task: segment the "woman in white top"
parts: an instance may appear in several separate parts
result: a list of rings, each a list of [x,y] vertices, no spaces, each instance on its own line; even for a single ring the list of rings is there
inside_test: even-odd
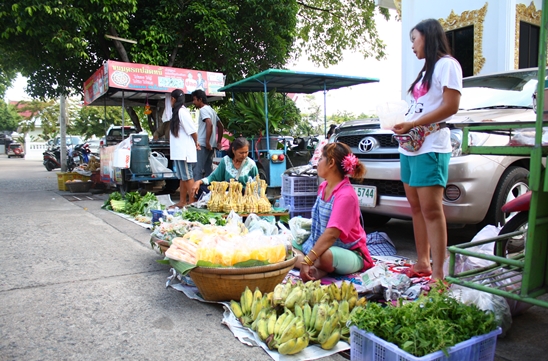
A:
[[[197,151],[200,147],[197,141],[197,132],[189,111],[184,105],[185,96],[182,90],[177,89],[171,92],[171,102],[173,113],[170,123],[170,158],[174,163],[176,167],[176,174],[180,181],[180,200],[174,207],[182,208],[187,205],[187,195],[189,203],[193,203],[195,200],[192,190],[194,183],[192,169],[193,171],[193,165],[197,160]]]
[[[444,279],[443,264],[446,256],[447,240],[446,222],[442,204],[443,193],[447,183],[449,161],[452,149],[449,130],[444,124],[458,111],[462,86],[462,71],[459,62],[450,56],[450,48],[444,30],[438,21],[434,19],[421,20],[411,31],[412,49],[418,59],[425,59],[424,65],[417,77],[408,90],[412,97],[411,103],[405,121],[394,126],[393,131],[397,134],[405,134],[415,127],[420,126],[428,130],[422,147],[415,151],[409,151],[400,147],[401,177],[411,209],[418,258],[416,264],[407,270],[406,274],[411,277],[432,276],[433,279]],[[431,252],[432,266],[429,260]]]

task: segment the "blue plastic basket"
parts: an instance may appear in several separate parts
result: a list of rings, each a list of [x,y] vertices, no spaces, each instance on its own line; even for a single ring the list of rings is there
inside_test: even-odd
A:
[[[484,335],[477,336],[457,344],[448,349],[449,358],[441,350],[421,357],[414,356],[404,351],[394,344],[387,342],[371,333],[366,332],[352,325],[351,330],[351,361],[442,361],[493,361],[495,354],[497,336],[503,331],[499,328]]]

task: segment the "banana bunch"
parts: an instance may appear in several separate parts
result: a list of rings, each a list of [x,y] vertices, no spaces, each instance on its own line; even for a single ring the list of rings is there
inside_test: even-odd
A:
[[[341,337],[341,328],[339,324],[339,317],[337,312],[335,312],[327,318],[327,319],[324,323],[322,328],[319,334],[318,333],[317,341],[320,345],[322,349],[329,350],[333,348],[337,344]]]
[[[218,182],[214,181],[207,187],[211,192],[211,197],[207,204],[208,209],[213,212],[219,212],[223,211],[223,207],[225,203],[226,191],[229,185],[228,182]]]
[[[267,344],[270,349],[277,349],[279,353],[285,355],[298,353],[306,347],[308,346],[309,340],[308,335],[305,330],[303,318],[294,314],[291,310],[285,308],[285,312],[278,318],[274,324],[273,332],[266,341]]]
[[[244,326],[249,327],[258,317],[262,309],[269,306],[270,300],[266,296],[263,300],[263,296],[261,292],[257,287],[253,293],[246,285],[246,289],[242,293],[240,299],[240,303],[234,300],[231,300],[230,305],[231,310]]]

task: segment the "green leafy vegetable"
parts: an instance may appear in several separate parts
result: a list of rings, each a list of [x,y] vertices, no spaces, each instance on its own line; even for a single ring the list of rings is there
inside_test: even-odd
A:
[[[441,350],[447,353],[447,348],[476,336],[482,335],[493,331],[497,326],[493,312],[485,312],[474,305],[466,305],[448,296],[445,289],[435,288],[426,295],[422,295],[416,301],[404,303],[400,299],[397,306],[389,304],[385,306],[372,302],[363,307],[359,307],[352,311],[351,324],[361,329],[374,334],[385,341],[395,344],[403,350],[415,356],[420,357]]]

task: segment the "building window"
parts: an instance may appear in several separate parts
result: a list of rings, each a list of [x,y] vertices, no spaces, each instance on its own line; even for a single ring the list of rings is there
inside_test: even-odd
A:
[[[538,66],[539,47],[540,31],[540,27],[520,20],[519,47],[519,63],[518,65],[519,69],[525,68],[536,67]]]
[[[445,32],[446,33],[452,54],[459,62],[462,68],[464,77],[471,76],[474,74],[474,26],[472,25]]]

